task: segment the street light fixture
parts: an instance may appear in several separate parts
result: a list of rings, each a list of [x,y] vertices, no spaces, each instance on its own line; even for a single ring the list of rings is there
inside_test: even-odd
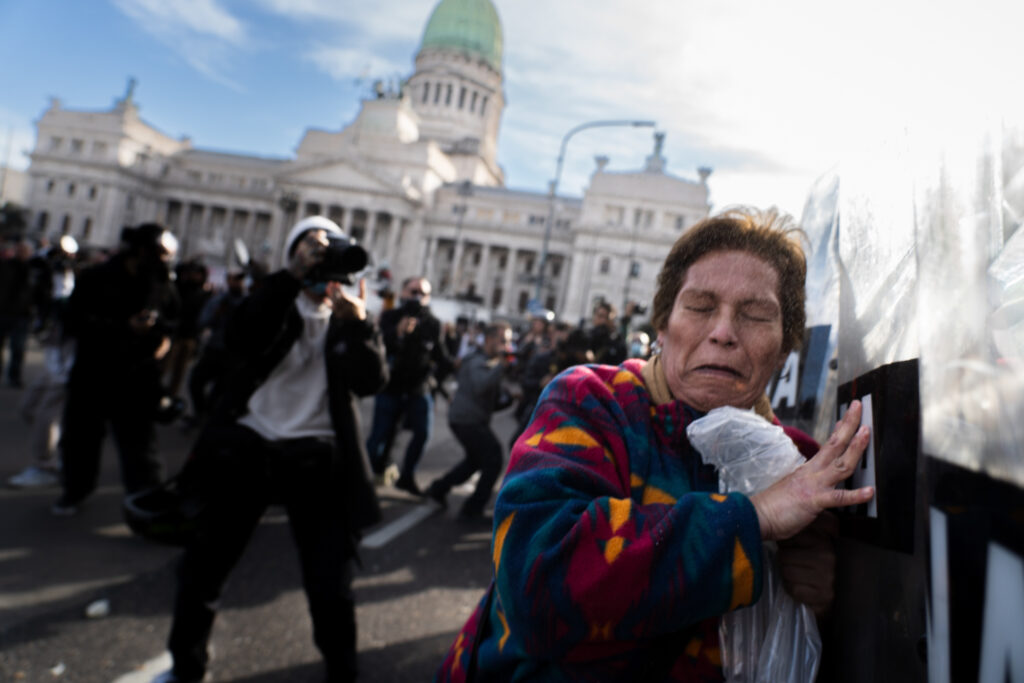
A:
[[[555,177],[549,187],[549,210],[547,218],[534,295],[534,299],[538,307],[542,305],[541,298],[544,285],[546,264],[548,259],[549,244],[554,221],[556,193],[562,170],[567,145],[570,138],[577,133],[583,130],[599,127],[653,127],[657,124],[653,121],[637,120],[598,120],[581,124],[569,130],[562,139],[557,160]]]
[[[467,180],[459,183],[456,188],[457,195],[461,198],[461,203],[453,205],[453,211],[457,216],[456,230],[453,246],[453,260],[451,272],[451,280],[447,288],[450,295],[458,295],[458,285],[461,278],[461,266],[462,255],[458,253],[459,249],[459,244],[462,240],[463,224],[468,207],[467,199],[473,194],[473,184]]]

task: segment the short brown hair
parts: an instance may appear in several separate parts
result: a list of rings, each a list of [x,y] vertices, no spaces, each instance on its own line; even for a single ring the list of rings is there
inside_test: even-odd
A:
[[[764,260],[775,269],[779,277],[778,297],[782,308],[783,350],[788,351],[799,347],[802,343],[806,321],[805,303],[806,260],[800,239],[807,237],[792,218],[774,207],[764,210],[747,207],[736,207],[700,221],[678,238],[667,256],[657,279],[657,289],[653,299],[651,323],[657,331],[665,330],[677,296],[690,266],[709,253],[723,251],[746,251]]]

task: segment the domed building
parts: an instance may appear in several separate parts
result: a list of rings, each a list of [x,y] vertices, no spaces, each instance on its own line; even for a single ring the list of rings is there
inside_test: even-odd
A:
[[[422,273],[434,283],[434,306],[442,317],[495,315],[516,319],[538,304],[573,322],[587,317],[594,302],[605,299],[621,307],[627,300],[650,301],[661,260],[679,233],[708,212],[707,171],[692,181],[666,174],[659,136],[645,169],[627,173],[606,171],[607,160],[599,159],[584,198],[550,198],[546,191],[509,190],[497,156],[501,119],[506,104],[503,85],[504,31],[492,0],[440,0],[427,21],[411,75],[396,91],[378,85],[375,96],[364,100],[354,121],[339,130],[307,129],[292,159],[276,159],[196,149],[188,138],[171,138],[140,119],[132,84],[111,109],[97,112],[67,109],[56,99],[37,122],[37,141],[31,156],[27,202],[35,234],[70,234],[88,245],[116,246],[121,226],[149,220],[163,221],[180,237],[182,257],[200,256],[215,269],[229,265],[234,241],[242,240],[252,254],[276,268],[287,229],[302,216],[324,214],[339,223],[369,250],[376,272],[388,271],[396,280]],[[547,264],[538,284],[541,261]]]

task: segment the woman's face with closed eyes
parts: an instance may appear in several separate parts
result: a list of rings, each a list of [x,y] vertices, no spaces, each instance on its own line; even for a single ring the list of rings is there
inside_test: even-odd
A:
[[[675,398],[703,411],[726,405],[747,409],[762,395],[771,376],[784,363],[782,313],[778,295],[779,277],[774,267],[751,252],[732,250],[710,252],[688,267],[665,328],[659,332],[663,368],[670,390]]]

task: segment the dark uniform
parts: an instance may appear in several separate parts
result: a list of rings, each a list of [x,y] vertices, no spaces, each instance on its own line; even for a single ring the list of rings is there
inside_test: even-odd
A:
[[[154,422],[161,394],[160,369],[155,353],[165,339],[173,332],[178,310],[177,300],[165,266],[159,262],[143,263],[133,273],[127,264],[129,255],[123,251],[104,263],[87,268],[79,275],[68,303],[66,330],[76,341],[76,356],[69,378],[61,441],[63,468],[63,494],[54,511],[70,511],[94,490],[97,483],[103,437],[109,423],[119,452],[123,486],[130,493],[157,485],[163,479],[162,463],[157,454]],[[153,326],[141,333],[134,331],[128,321],[142,311],[148,311],[156,318]]]

